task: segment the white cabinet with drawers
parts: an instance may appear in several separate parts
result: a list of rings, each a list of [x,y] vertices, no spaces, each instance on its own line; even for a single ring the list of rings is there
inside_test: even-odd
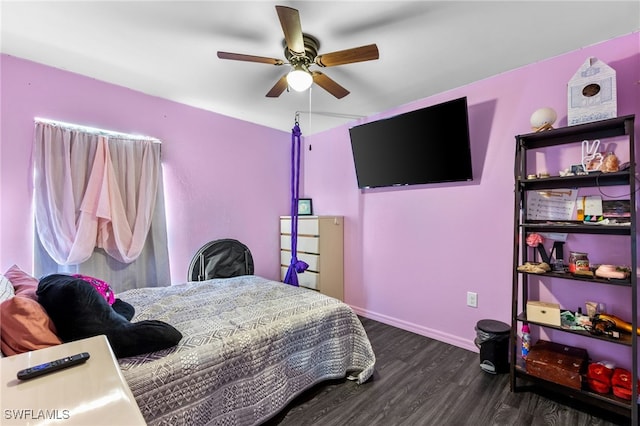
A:
[[[298,281],[300,286],[316,290],[326,295],[343,300],[343,275],[344,271],[343,260],[343,216],[298,216],[297,258],[307,263],[310,267],[304,272],[298,274]],[[284,279],[292,258],[291,247],[291,216],[281,216],[280,221],[281,273],[281,279]]]

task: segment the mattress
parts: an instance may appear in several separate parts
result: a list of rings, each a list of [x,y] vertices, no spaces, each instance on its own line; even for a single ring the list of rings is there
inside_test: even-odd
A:
[[[373,374],[375,356],[361,322],[348,305],[314,291],[251,275],[232,278],[193,282],[168,287],[135,289],[118,294],[119,298],[133,305],[137,311],[131,322],[150,319],[162,320],[176,327],[184,336],[174,348],[118,360],[124,375],[146,421],[151,425],[207,424],[242,425],[260,424],[281,410],[296,396],[321,381],[345,377],[363,383]]]

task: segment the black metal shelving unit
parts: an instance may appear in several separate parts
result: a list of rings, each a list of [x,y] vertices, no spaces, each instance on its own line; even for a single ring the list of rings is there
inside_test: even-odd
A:
[[[630,245],[631,274],[629,279],[619,280],[580,277],[561,272],[550,272],[543,275],[552,279],[581,281],[593,285],[614,285],[628,288],[632,314],[632,331],[638,328],[637,292],[636,203],[636,181],[634,115],[621,117],[540,132],[516,136],[514,236],[512,299],[512,314],[510,340],[510,383],[512,391],[527,390],[528,386],[519,386],[522,381],[550,391],[630,418],[631,424],[638,425],[638,336],[634,333],[623,335],[618,340],[605,336],[595,336],[583,331],[571,330],[527,320],[526,306],[529,295],[530,280],[533,275],[539,279],[540,275],[517,271],[517,266],[533,260],[535,255],[526,244],[526,235],[535,232],[578,234],[588,234],[598,238],[609,236],[624,236]],[[609,342],[613,345],[630,347],[633,384],[631,402],[610,395],[601,395],[584,389],[573,389],[530,375],[519,356],[518,331],[522,323],[584,336]],[[631,211],[630,223],[626,225],[606,225],[586,224],[575,221],[526,221],[526,192],[567,188],[585,188],[606,186],[624,186],[629,187]],[[562,177],[558,176],[528,179],[527,170],[527,151],[580,143],[584,140],[628,137],[630,165],[626,170],[610,173],[593,172],[588,174]]]

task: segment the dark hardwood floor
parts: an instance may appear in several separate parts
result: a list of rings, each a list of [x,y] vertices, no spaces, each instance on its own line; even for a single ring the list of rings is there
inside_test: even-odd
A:
[[[552,399],[534,392],[510,392],[508,374],[492,375],[479,369],[479,354],[361,317],[377,358],[375,374],[362,386],[347,380],[338,380],[322,383],[298,397],[282,412],[264,426],[297,426],[306,425],[339,426],[382,425],[386,426],[407,425],[612,425],[628,424],[628,419],[620,418],[608,412],[587,412],[588,407],[572,406],[573,401],[563,401],[556,397]]]

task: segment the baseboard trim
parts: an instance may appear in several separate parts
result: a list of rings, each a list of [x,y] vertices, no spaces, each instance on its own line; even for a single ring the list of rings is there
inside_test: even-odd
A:
[[[458,336],[450,334],[409,322],[360,308],[356,306],[350,305],[356,314],[366,318],[370,319],[408,331],[465,349],[477,353],[480,351],[472,340],[464,339]]]

